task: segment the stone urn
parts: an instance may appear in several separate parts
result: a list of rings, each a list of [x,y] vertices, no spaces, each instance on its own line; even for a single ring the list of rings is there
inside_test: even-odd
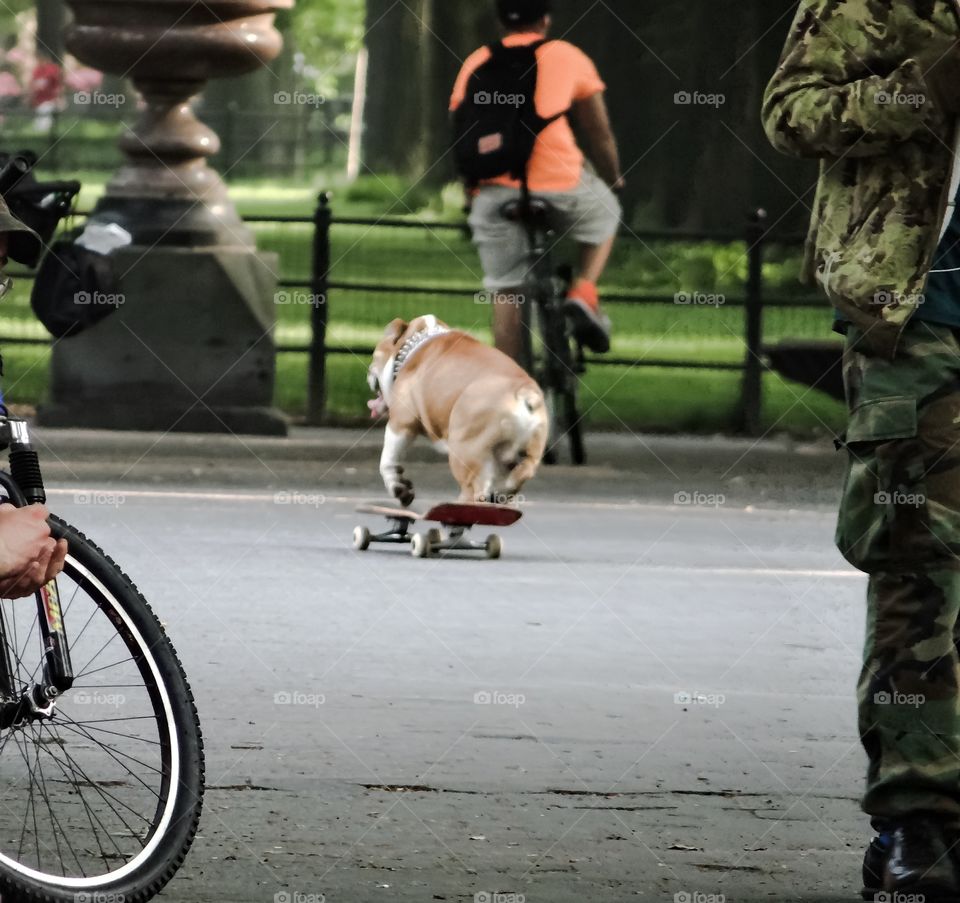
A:
[[[121,137],[120,146],[127,161],[110,182],[102,208],[131,227],[137,238],[169,244],[240,243],[252,245],[251,237],[238,218],[220,177],[206,162],[221,147],[217,134],[196,119],[190,104],[210,78],[243,75],[271,62],[282,50],[282,38],[273,25],[276,11],[292,7],[293,0],[209,0],[205,2],[170,0],[66,0],[75,15],[66,32],[66,48],[81,61],[104,72],[131,78],[145,105],[138,122]]]
[[[276,255],[257,252],[251,232],[238,216],[222,179],[207,163],[220,146],[216,134],[195,117],[191,104],[209,78],[238,76],[270,63],[282,49],[282,38],[274,26],[274,13],[292,6],[291,0],[66,0],[75,15],[65,34],[67,48],[82,62],[114,75],[129,76],[144,101],[138,120],[119,140],[125,159],[91,215],[92,223],[120,225],[132,235],[132,243],[110,257],[122,305],[90,329],[55,345],[52,358],[51,401],[38,410],[41,424],[130,429],[286,433],[286,421],[273,407],[276,349],[273,341],[278,265]]]

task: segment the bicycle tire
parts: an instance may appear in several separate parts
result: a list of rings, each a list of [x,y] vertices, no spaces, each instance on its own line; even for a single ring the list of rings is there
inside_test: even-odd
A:
[[[572,464],[576,466],[582,466],[586,464],[586,453],[582,428],[582,418],[579,412],[576,394],[574,390],[568,390],[563,397],[563,405],[565,433],[569,441]]]
[[[65,572],[85,589],[97,606],[109,619],[144,678],[160,726],[157,703],[163,701],[170,767],[164,776],[168,795],[156,808],[157,823],[153,825],[143,850],[128,863],[100,879],[67,878],[46,874],[39,881],[28,866],[13,861],[0,849],[0,893],[6,899],[28,903],[76,903],[80,901],[121,900],[125,903],[144,903],[158,894],[180,868],[195,838],[202,809],[204,778],[203,740],[193,695],[176,653],[154,612],[131,580],[91,539],[59,518],[51,517],[50,524],[55,537],[67,539],[69,549]]]

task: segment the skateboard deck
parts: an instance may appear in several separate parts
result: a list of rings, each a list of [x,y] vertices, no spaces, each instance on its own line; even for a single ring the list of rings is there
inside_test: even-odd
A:
[[[421,519],[425,521],[441,523],[445,526],[458,527],[490,526],[495,527],[510,527],[522,517],[522,511],[514,507],[487,503],[445,503],[432,507]]]
[[[375,505],[361,505],[356,508],[357,513],[371,514],[391,518],[414,520],[419,520],[423,519],[423,515],[411,510],[400,507],[395,507]]]

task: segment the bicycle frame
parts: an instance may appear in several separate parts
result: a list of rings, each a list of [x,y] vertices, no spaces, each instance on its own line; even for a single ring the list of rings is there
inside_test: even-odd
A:
[[[29,687],[18,697],[14,669],[7,640],[7,625],[0,611],[0,725],[0,729],[5,729],[29,719],[49,716],[55,699],[73,686],[74,677],[57,585],[55,578],[35,594],[37,607],[39,631],[44,653],[41,682]],[[0,449],[10,448],[11,472],[0,471],[0,486],[8,502],[18,507],[45,502],[45,493],[37,455],[30,442],[28,425],[22,420],[2,416],[0,420]]]

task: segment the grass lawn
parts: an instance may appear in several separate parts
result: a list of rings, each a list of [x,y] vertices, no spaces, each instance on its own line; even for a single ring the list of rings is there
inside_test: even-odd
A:
[[[633,361],[696,361],[704,363],[735,363],[743,361],[744,310],[734,302],[742,295],[747,266],[743,245],[651,243],[625,238],[618,246],[604,287],[608,294],[639,293],[657,297],[656,303],[608,305],[615,329],[612,356]],[[332,277],[335,282],[408,286],[400,292],[333,288],[328,297],[329,345],[372,348],[390,319],[432,313],[489,341],[490,307],[476,298],[483,277],[470,239],[461,229],[411,229],[335,224],[331,237]],[[582,403],[589,426],[596,429],[715,432],[731,428],[739,395],[740,373],[715,370],[685,370],[654,366],[596,367],[585,376]],[[764,383],[764,426],[801,435],[842,429],[843,407],[818,393],[768,374]],[[272,215],[309,216],[316,201],[316,186],[290,182],[232,184],[232,196],[245,217]],[[365,415],[367,355],[331,354],[328,364],[328,409],[337,420],[362,421]],[[311,224],[252,223],[260,248],[279,254],[282,277],[305,282],[310,278]],[[9,345],[3,349],[6,363],[5,393],[12,402],[35,404],[43,398],[47,385],[47,348]],[[825,302],[822,307],[774,307],[765,311],[765,342],[788,338],[830,338],[830,318]],[[30,281],[21,279],[0,307],[0,336],[45,338],[29,307]],[[295,417],[305,412],[306,358],[302,354],[279,355],[276,403]],[[277,305],[279,346],[304,345],[310,340],[310,307],[305,304]],[[772,294],[795,297],[796,254],[771,250],[764,273]],[[351,202],[348,190],[333,200],[336,216],[375,216],[375,203],[367,198]],[[103,189],[102,176],[79,174],[84,186],[79,209],[90,210]],[[673,296],[680,291],[719,294],[725,302],[715,306],[677,305]],[[438,296],[412,290],[429,287],[451,292]]]

